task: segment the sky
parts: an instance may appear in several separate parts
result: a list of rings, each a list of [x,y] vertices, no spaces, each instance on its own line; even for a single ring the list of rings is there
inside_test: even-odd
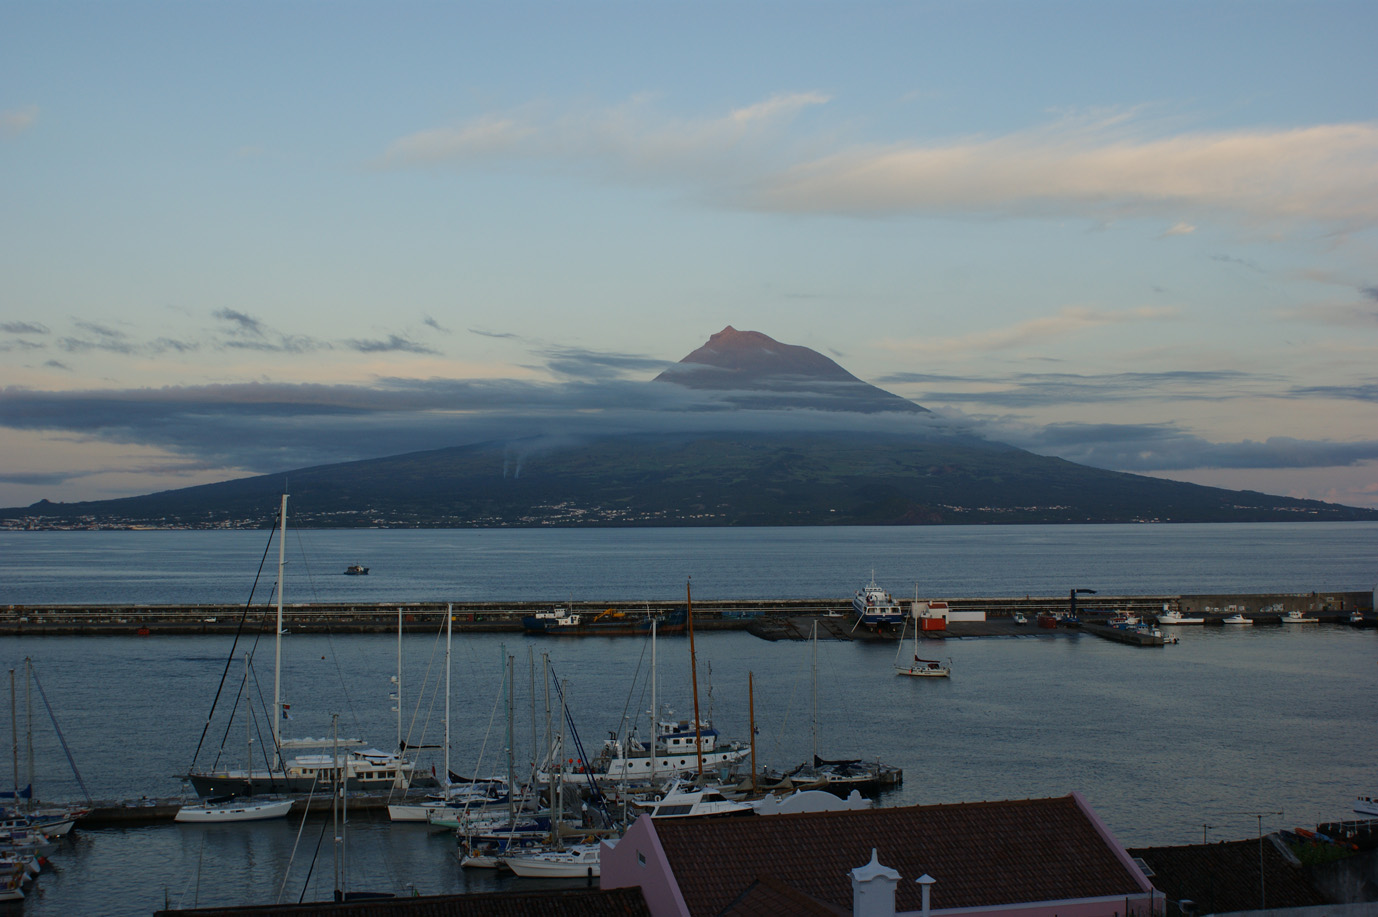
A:
[[[321,464],[487,440],[701,423],[701,413],[646,382],[729,325],[818,350],[857,375],[981,436],[1096,467],[1378,508],[1378,216],[1378,3],[1364,2],[596,2],[0,2],[0,506],[111,498]]]

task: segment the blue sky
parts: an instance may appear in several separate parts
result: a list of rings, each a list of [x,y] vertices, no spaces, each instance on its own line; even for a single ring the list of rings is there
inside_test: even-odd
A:
[[[1378,78],[1371,49],[1378,13],[1375,3],[158,3],[7,3],[0,17],[0,505],[122,496],[307,465],[499,437],[672,423],[639,385],[728,325],[820,350],[859,376],[991,438],[1105,468],[1378,507]]]

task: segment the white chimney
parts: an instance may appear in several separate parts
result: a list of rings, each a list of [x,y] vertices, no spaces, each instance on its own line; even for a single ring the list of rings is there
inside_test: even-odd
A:
[[[915,881],[921,885],[921,895],[922,897],[921,910],[922,917],[930,917],[930,890],[932,885],[936,883],[935,879],[926,873]]]
[[[878,863],[876,848],[873,848],[871,860],[864,866],[853,869],[850,873],[853,891],[853,917],[895,917],[895,890],[900,877],[899,872]]]

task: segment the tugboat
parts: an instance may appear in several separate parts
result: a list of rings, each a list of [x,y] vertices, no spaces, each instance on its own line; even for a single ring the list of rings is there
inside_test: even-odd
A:
[[[344,570],[345,575],[368,575],[369,571],[369,568],[358,564],[354,564],[347,567],[345,571]]]

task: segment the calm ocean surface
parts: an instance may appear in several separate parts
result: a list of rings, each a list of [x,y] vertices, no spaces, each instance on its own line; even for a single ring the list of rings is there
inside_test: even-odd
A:
[[[892,675],[893,646],[822,641],[818,647],[816,745],[823,757],[877,757],[904,767],[906,781],[883,804],[935,803],[1082,793],[1128,846],[1253,837],[1261,813],[1265,830],[1349,817],[1353,795],[1378,791],[1378,630],[1309,624],[1238,629],[1182,628],[1178,646],[1136,649],[1080,634],[947,640],[932,651],[952,660],[953,678],[935,683]],[[1063,594],[1073,586],[1109,593],[1297,592],[1371,589],[1378,580],[1378,524],[1305,525],[502,531],[289,531],[288,600],[677,599],[692,575],[695,597],[843,597],[872,576],[897,593],[933,596]],[[91,794],[98,798],[177,796],[230,648],[228,636],[152,638],[0,638],[0,661],[19,670],[20,741],[24,714],[23,659],[30,656]],[[159,907],[247,903],[329,898],[334,880],[328,820],[258,825],[80,830],[55,857],[22,910],[32,914],[148,914]],[[0,533],[0,603],[243,602],[267,541],[266,533],[141,532],[133,533]],[[517,635],[467,635],[454,642],[452,766],[488,774],[507,768],[501,659],[517,658],[516,760],[531,757],[533,705],[541,722],[540,653],[569,684],[571,709],[589,751],[627,717],[645,717],[650,649],[640,638],[535,639]],[[762,641],[743,633],[711,633],[698,638],[701,701],[727,736],[748,737],[747,672],[754,673],[758,760],[786,768],[809,758],[815,744],[810,645]],[[397,664],[397,639],[378,635],[286,637],[283,684],[294,715],[289,734],[325,736],[336,712],[343,731],[386,749],[400,729],[389,696]],[[512,887],[521,880],[466,875],[458,868],[451,836],[356,816],[349,828],[349,888],[434,893]],[[444,642],[437,634],[408,634],[403,644],[403,729],[412,743],[440,741]],[[40,702],[34,698],[36,784],[44,800],[81,798]],[[692,705],[685,638],[659,641],[659,698],[687,717]],[[258,647],[256,678],[271,693],[272,647]],[[232,764],[243,759],[243,733],[236,728],[223,752]],[[339,575],[355,561],[374,568],[367,578]],[[274,574],[275,547],[257,601],[265,600]]]

